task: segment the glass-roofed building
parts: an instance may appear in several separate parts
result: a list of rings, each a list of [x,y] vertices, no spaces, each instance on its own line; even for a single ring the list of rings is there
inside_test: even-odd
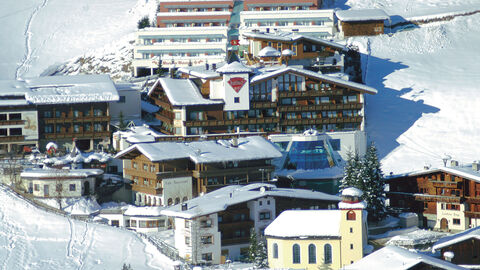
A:
[[[364,155],[366,150],[366,140],[365,133],[361,131],[319,133],[315,130],[307,130],[302,134],[270,135],[269,139],[279,147],[283,153],[283,157],[274,164],[278,167],[276,174],[278,181],[277,185],[284,187],[292,187],[301,188],[325,192],[332,194],[338,193],[339,180],[343,177],[343,170],[348,151],[356,152],[360,155]]]

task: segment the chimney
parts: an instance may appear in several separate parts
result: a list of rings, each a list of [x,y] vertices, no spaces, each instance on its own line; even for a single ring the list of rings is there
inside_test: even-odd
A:
[[[479,161],[474,161],[472,164],[472,170],[477,171],[479,171],[480,169],[480,165]]]
[[[238,138],[237,137],[233,137],[232,140],[232,147],[238,147]]]
[[[205,65],[205,69],[208,70],[209,70],[209,64],[207,62]]]
[[[231,193],[230,193],[230,197],[231,199],[233,194]]]
[[[266,33],[270,33],[270,29],[268,28],[266,28]]]
[[[171,67],[169,69],[169,76],[170,78],[174,78],[174,69],[175,68]]]
[[[212,66],[212,70],[215,71],[217,67],[216,68],[216,63],[213,63]]]
[[[455,160],[451,160],[451,167],[455,167],[459,166],[459,162]]]
[[[186,211],[188,209],[187,205],[188,207],[187,203],[182,203],[181,208],[182,211]]]

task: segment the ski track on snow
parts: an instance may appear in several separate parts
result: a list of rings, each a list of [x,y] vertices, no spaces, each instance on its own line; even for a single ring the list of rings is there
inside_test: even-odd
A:
[[[16,79],[19,79],[21,75],[28,71],[29,70],[28,66],[32,59],[32,55],[34,54],[34,50],[33,52],[31,46],[31,41],[32,33],[31,31],[32,23],[39,11],[47,5],[49,0],[43,0],[43,2],[34,9],[32,13],[28,18],[26,28],[24,32],[25,40],[25,53],[21,63],[20,64],[17,68],[16,71]]]

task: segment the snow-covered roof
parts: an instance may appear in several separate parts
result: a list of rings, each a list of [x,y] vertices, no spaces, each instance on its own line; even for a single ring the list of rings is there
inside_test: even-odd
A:
[[[147,125],[143,125],[139,126],[133,126],[128,129],[129,130],[121,131],[117,131],[112,135],[117,136],[119,135],[129,143],[138,143],[155,142],[155,139],[158,137],[164,136],[164,134],[158,132],[152,129]]]
[[[383,10],[379,9],[363,9],[361,10],[337,10],[335,14],[336,14],[337,18],[342,21],[377,21],[382,20],[380,21],[388,20],[390,17]]]
[[[130,205],[126,207],[124,214],[126,216],[151,216],[149,217],[156,216],[162,216],[161,212],[164,208],[165,207],[155,206],[145,206],[141,207]]]
[[[233,146],[231,140],[205,141],[183,142],[168,142],[142,143],[133,145],[117,154],[115,158],[120,158],[124,157],[132,152],[137,151],[145,156],[150,160],[154,162],[179,159],[189,159],[196,163],[211,163],[233,161],[264,159],[271,159],[283,156],[272,143],[260,136],[252,136],[250,137],[238,138],[238,146]]]
[[[236,185],[227,186],[190,200],[186,202],[187,206],[187,210],[182,211],[181,205],[175,205],[160,212],[165,215],[191,219],[192,218],[222,211],[226,209],[230,206],[264,197],[280,197],[293,198],[312,199],[337,202],[341,199],[337,196],[319,192],[300,189],[278,188],[274,185],[263,183],[255,183],[244,186]]]
[[[259,57],[280,57],[281,55],[281,53],[277,50],[271,47],[267,46],[260,50],[258,54]]]
[[[99,169],[68,169],[64,170],[47,168],[43,169],[37,168],[29,168],[21,172],[21,177],[30,178],[42,178],[49,179],[47,178],[66,177],[80,177],[84,178],[94,176],[102,175],[103,171]]]
[[[269,33],[261,32],[248,32],[241,34],[245,37],[262,39],[266,40],[279,41],[294,42],[303,39],[319,44],[321,44],[332,47],[342,50],[346,51],[349,49],[344,46],[335,42],[326,40],[305,35],[293,32],[278,31],[274,31]]]
[[[104,152],[95,152],[83,153],[76,147],[72,152],[64,156],[60,157],[54,157],[43,160],[43,163],[47,164],[58,165],[62,165],[72,163],[90,163],[94,161],[105,163],[112,159],[112,155]]]
[[[369,255],[350,265],[343,267],[347,270],[362,270],[379,269],[402,270],[412,269],[415,266],[421,263],[448,270],[467,269],[443,260],[442,260],[420,253],[413,252],[400,247],[392,246],[387,246]]]
[[[285,238],[296,237],[340,237],[340,228],[341,210],[288,210],[281,213],[265,230],[265,235],[269,236]]]
[[[468,230],[452,235],[447,236],[440,239],[436,242],[432,248],[432,251],[435,252],[435,250],[448,246],[470,239],[475,239],[480,240],[480,227],[475,227]]]
[[[370,94],[376,94],[377,90],[371,87],[356,82],[348,81],[335,77],[333,77],[308,70],[300,68],[289,66],[282,66],[272,71],[270,69],[266,69],[258,70],[260,73],[252,78],[250,82],[252,85],[256,82],[260,81],[285,73],[292,72],[306,76],[317,78],[317,79],[336,84],[348,87],[357,90]]]
[[[172,105],[177,106],[202,105],[222,104],[225,102],[218,100],[212,100],[203,98],[198,89],[196,85],[189,79],[159,78],[157,82],[153,85],[148,94],[150,95],[153,91],[158,85],[160,83],[168,98]]]
[[[114,84],[108,75],[72,75],[70,76],[53,76],[30,78],[19,80],[6,80],[0,81],[0,96],[15,96],[19,98],[24,98],[24,100],[7,100],[8,105],[17,105],[27,102],[29,104],[39,105],[52,104],[87,103],[92,102],[104,102],[119,101],[119,96]],[[0,100],[0,105],[5,104],[3,100]],[[15,104],[11,104],[10,101],[14,101]],[[16,104],[17,101],[21,103]]]
[[[339,209],[366,209],[367,205],[368,204],[364,201],[359,201],[361,202],[352,203],[344,202],[340,202],[338,205]]]
[[[213,69],[212,65],[208,65],[208,70],[206,65],[197,65],[199,66],[195,66],[179,67],[178,72],[191,75],[199,78],[206,79],[210,79],[219,77],[221,76],[216,70],[218,69]],[[220,68],[228,64],[225,62],[221,62],[223,63],[217,63],[215,67]]]
[[[433,168],[426,170],[422,170],[414,171],[407,173],[388,176],[387,178],[392,179],[409,176],[416,176],[433,173],[442,172],[453,174],[462,177],[478,182],[480,182],[480,171],[476,171],[472,169],[472,165],[468,165],[451,167],[445,167]]]
[[[363,195],[363,191],[360,190],[360,189],[353,187],[347,187],[349,188],[345,188],[341,193],[342,196],[348,196],[357,197],[361,197]]]
[[[252,69],[239,62],[235,61],[231,63],[223,66],[217,69],[217,72],[222,74],[223,73],[248,73],[252,72]]]

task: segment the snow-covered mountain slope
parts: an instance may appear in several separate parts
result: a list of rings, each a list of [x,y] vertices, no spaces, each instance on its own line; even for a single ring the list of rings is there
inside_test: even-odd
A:
[[[116,270],[121,269],[124,263],[131,264],[133,269],[173,269],[173,262],[158,252],[156,248],[149,243],[143,241],[132,232],[104,225],[77,221],[43,211],[27,203],[13,194],[3,186],[0,187],[0,269],[109,269]]]
[[[38,76],[51,65],[62,63],[71,58],[85,54],[91,50],[103,48],[112,44],[117,44],[119,40],[130,34],[136,29],[139,18],[148,15],[153,16],[156,10],[156,0],[84,0],[80,1],[70,0],[1,0],[0,5],[0,47],[0,79],[14,79],[20,77]]]
[[[424,165],[443,166],[442,158],[447,155],[464,163],[469,163],[480,158],[477,151],[480,147],[480,140],[478,108],[480,104],[480,97],[478,91],[480,85],[478,47],[480,40],[480,14],[470,16],[459,17],[449,21],[423,25],[416,29],[395,34],[364,38],[355,38],[349,41],[358,45],[367,56],[363,60],[366,72],[365,83],[378,89],[378,95],[367,97],[367,131],[370,139],[376,142],[381,156],[384,172],[401,172],[422,169]]]

